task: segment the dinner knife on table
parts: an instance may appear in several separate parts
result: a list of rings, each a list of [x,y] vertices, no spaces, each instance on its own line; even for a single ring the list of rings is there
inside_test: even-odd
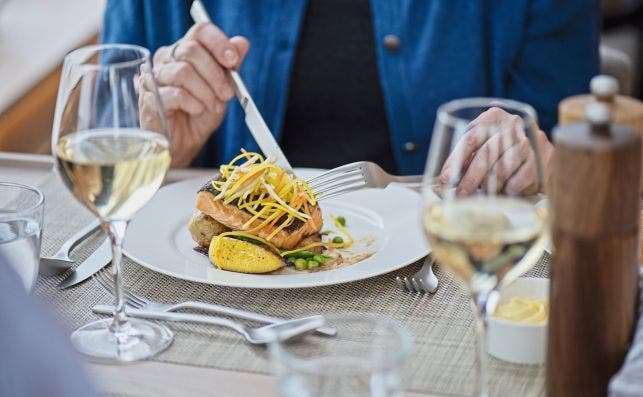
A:
[[[276,164],[290,174],[294,174],[292,167],[274,137],[264,120],[255,103],[248,91],[243,80],[237,71],[230,69],[229,74],[233,82],[235,93],[245,113],[245,122],[252,135],[260,148],[266,157],[273,157]],[[200,0],[194,0],[191,7],[190,12],[192,19],[196,22],[211,22],[210,18],[205,8]]]
[[[57,252],[50,256],[46,257],[40,257],[40,265],[39,272],[45,275],[59,275],[64,273],[76,263],[69,257],[70,252],[79,244],[100,228],[100,223],[97,219],[91,222],[63,243]]]
[[[75,268],[73,272],[64,280],[56,287],[61,290],[71,287],[85,280],[110,263],[112,256],[111,246],[108,238],[105,239],[105,240],[88,258]]]

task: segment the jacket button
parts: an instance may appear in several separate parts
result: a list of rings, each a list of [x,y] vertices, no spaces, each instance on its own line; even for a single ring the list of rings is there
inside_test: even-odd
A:
[[[414,151],[418,150],[418,146],[415,142],[409,141],[410,142],[405,142],[402,147],[403,151],[409,153],[416,152]]]
[[[288,39],[280,39],[278,43],[279,48],[283,49],[284,50],[290,48],[292,45],[290,40]]]
[[[401,47],[401,42],[400,38],[396,35],[392,34],[388,34],[384,36],[383,41],[383,45],[386,50],[390,52],[398,52]]]

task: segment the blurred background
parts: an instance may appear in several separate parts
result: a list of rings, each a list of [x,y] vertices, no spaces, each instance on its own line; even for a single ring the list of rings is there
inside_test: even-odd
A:
[[[50,152],[50,134],[62,59],[67,52],[74,48],[97,41],[101,23],[104,0],[0,0],[0,151],[46,153]],[[643,98],[643,0],[602,0],[603,22],[603,33],[601,49],[602,72],[618,77],[622,93]]]

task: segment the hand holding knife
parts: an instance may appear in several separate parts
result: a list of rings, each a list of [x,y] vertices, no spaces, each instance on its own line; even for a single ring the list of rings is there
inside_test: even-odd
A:
[[[235,93],[245,113],[245,121],[247,126],[263,153],[268,157],[273,157],[277,165],[289,173],[293,174],[293,169],[279,146],[260,113],[254,101],[248,91],[243,80],[237,71],[231,70],[228,72],[233,82]],[[195,22],[211,22],[209,17],[205,8],[200,0],[194,0],[190,10],[190,14]]]

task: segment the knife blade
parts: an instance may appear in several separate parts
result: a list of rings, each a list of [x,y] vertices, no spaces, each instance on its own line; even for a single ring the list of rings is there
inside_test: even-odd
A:
[[[255,141],[266,157],[271,157],[275,159],[275,164],[289,173],[294,174],[293,170],[285,155],[279,146],[257,107],[238,72],[230,69],[229,74],[233,82],[235,93],[245,113],[245,122]],[[190,10],[190,14],[195,22],[211,21],[209,16],[205,8],[200,0],[194,0]]]
[[[57,252],[48,257],[40,257],[40,267],[39,272],[45,275],[60,275],[64,273],[76,263],[70,259],[69,254],[76,246],[90,236],[97,230],[100,228],[100,222],[96,219],[87,225],[63,243]]]
[[[75,270],[64,280],[56,287],[61,290],[71,287],[85,280],[110,263],[112,257],[111,246],[108,238],[88,257],[88,258],[75,268]]]
[[[235,90],[238,99],[245,113],[245,122],[252,135],[260,148],[266,157],[273,157],[276,164],[290,174],[294,174],[292,167],[272,134],[247,90],[238,72],[234,71],[229,71],[230,75],[235,83]]]

